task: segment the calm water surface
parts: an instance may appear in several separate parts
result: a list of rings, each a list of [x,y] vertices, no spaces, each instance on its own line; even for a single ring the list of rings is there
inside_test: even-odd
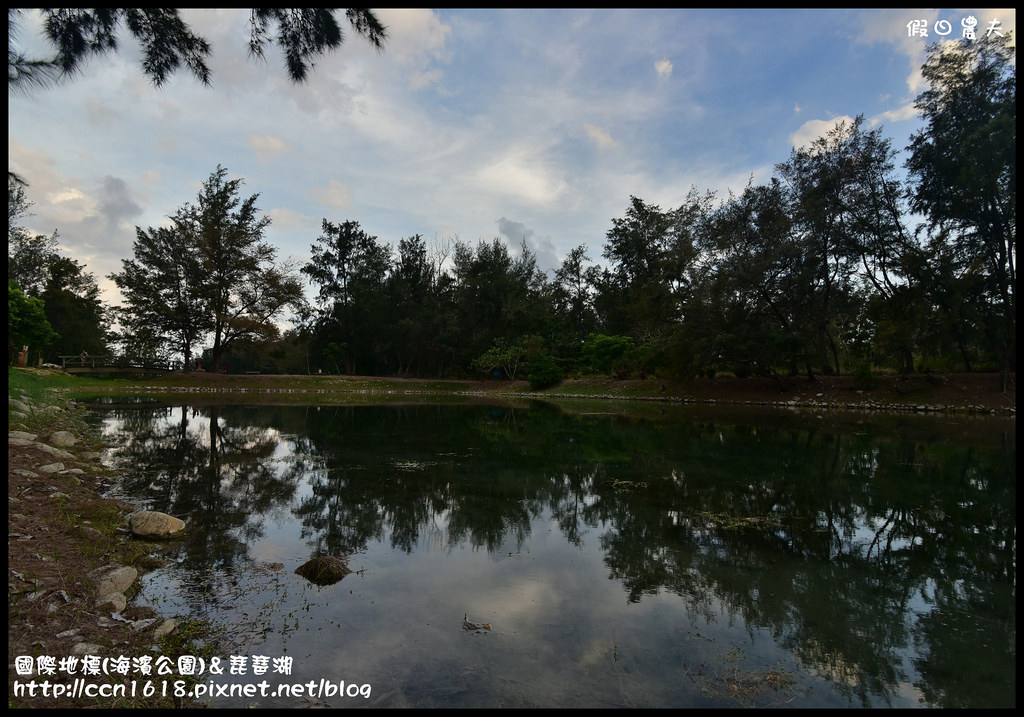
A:
[[[178,515],[188,521],[187,537],[166,546],[167,565],[143,576],[138,603],[207,620],[226,631],[220,657],[247,656],[247,674],[214,678],[217,684],[341,682],[357,696],[213,698],[211,707],[1015,707],[1015,421],[1003,419],[762,412],[670,406],[573,405],[258,406],[257,405],[94,405],[120,476],[114,492],[134,505]],[[317,555],[345,556],[353,572],[334,585],[318,587],[293,572]],[[254,656],[292,657],[291,675],[253,675]],[[476,633],[464,630],[464,619],[490,626]]]

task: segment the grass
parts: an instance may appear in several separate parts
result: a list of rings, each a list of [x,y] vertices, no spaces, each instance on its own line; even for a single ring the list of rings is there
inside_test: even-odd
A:
[[[72,376],[51,372],[9,368],[9,388],[25,390],[30,397],[39,397],[49,390],[73,390],[76,396],[155,391],[173,394],[177,390],[184,392],[206,389],[219,391],[290,392],[345,395],[350,397],[365,393],[378,399],[382,396],[425,395],[450,396],[468,393],[532,393],[525,384],[512,386],[497,382],[454,379],[419,379],[411,380],[389,377],[371,377],[328,375],[249,375],[197,373],[125,378],[114,378],[81,374]],[[550,388],[548,392],[556,395],[603,398],[612,395],[627,399],[657,397],[664,394],[664,383],[656,379],[628,381],[595,378],[578,381],[566,380]]]
[[[91,398],[114,395],[133,395],[157,393],[164,396],[183,394],[233,392],[275,395],[275,403],[279,398],[286,401],[291,393],[297,397],[317,393],[317,401],[329,402],[344,397],[347,402],[376,402],[412,395],[451,398],[474,392],[474,383],[457,380],[407,380],[385,377],[359,377],[316,375],[240,375],[195,373],[152,377],[114,378],[79,374],[72,376],[51,372],[10,368],[9,373],[9,390],[22,389],[32,399],[40,400],[48,391],[69,392],[77,398]]]
[[[48,391],[54,388],[70,388],[80,385],[80,380],[76,377],[56,372],[25,369],[9,366],[9,390],[17,389],[25,392],[32,399],[42,399]]]
[[[1002,393],[995,376],[977,374],[937,377],[877,375],[873,389],[857,388],[856,376],[820,377],[812,382],[800,377],[785,380],[720,378],[673,381],[656,378],[625,380],[597,377],[572,377],[542,391],[531,391],[525,381],[514,382],[466,379],[411,379],[357,376],[189,373],[160,376],[117,378],[79,374],[71,376],[55,371],[9,368],[9,389],[24,390],[31,399],[54,390],[81,400],[115,396],[152,396],[201,403],[223,400],[223,393],[246,394],[260,403],[287,404],[313,403],[351,405],[402,402],[466,402],[486,396],[501,400],[542,398],[553,401],[618,400],[640,404],[666,401],[774,405],[796,401],[801,405],[828,403],[839,408],[908,410],[920,405],[938,404],[944,412],[987,410],[1012,413],[1015,409],[1014,393]]]
[[[386,392],[454,392],[468,390],[470,384],[456,380],[418,380],[414,382],[388,377],[360,377],[317,375],[245,375],[191,373],[133,379],[117,379],[102,387],[107,388],[118,388],[145,387],[168,390],[176,388],[192,388],[198,386],[216,387],[223,390],[265,389],[270,390],[290,390],[314,392],[354,392],[363,391]]]

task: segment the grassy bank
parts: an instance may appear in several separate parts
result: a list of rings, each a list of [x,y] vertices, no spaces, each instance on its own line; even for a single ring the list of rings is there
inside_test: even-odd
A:
[[[289,403],[303,402],[352,404],[397,401],[455,401],[476,399],[483,396],[498,400],[538,398],[554,401],[578,399],[691,403],[750,404],[785,407],[800,406],[847,410],[917,410],[951,412],[1015,413],[1015,390],[1002,392],[997,374],[879,375],[868,385],[854,376],[748,378],[722,377],[675,381],[655,379],[637,380],[617,380],[597,377],[567,379],[544,391],[531,391],[526,381],[404,379],[388,377],[309,375],[232,375],[209,373],[173,374],[158,377],[112,378],[57,374],[17,378],[36,392],[51,387],[72,391],[77,396],[121,394],[186,394],[212,397],[222,393],[242,394],[260,402]]]

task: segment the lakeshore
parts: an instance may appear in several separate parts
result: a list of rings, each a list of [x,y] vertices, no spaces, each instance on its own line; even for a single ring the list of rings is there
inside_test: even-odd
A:
[[[142,381],[68,381],[54,374],[26,371],[41,387],[28,395],[18,388],[9,393],[28,410],[10,404],[11,429],[34,437],[9,438],[9,556],[13,600],[9,600],[9,666],[18,655],[70,655],[78,644],[93,645],[120,655],[173,655],[175,651],[194,650],[201,628],[182,623],[166,636],[157,637],[154,630],[167,619],[127,606],[115,621],[96,605],[96,571],[118,567],[147,568],[152,546],[125,538],[119,531],[133,506],[100,497],[112,478],[98,460],[100,443],[81,419],[80,407],[66,398],[66,390],[135,395],[181,393],[222,401],[229,392],[264,402],[365,403],[487,397],[497,399],[659,401],[777,406],[786,409],[808,405],[816,410],[925,411],[971,414],[1015,414],[1015,396],[998,391],[998,376],[893,377],[866,391],[848,379],[795,380],[781,387],[773,380],[722,377],[681,386],[656,381],[570,380],[546,392],[531,392],[525,382],[473,381],[432,381],[324,376],[238,376],[195,374]],[[80,700],[47,700],[46,706],[164,707],[181,705],[171,698],[137,696],[84,702]],[[15,699],[9,694],[10,706],[38,707],[38,700]],[[56,447],[56,434],[69,434],[74,441]],[[45,387],[51,381],[58,390]]]

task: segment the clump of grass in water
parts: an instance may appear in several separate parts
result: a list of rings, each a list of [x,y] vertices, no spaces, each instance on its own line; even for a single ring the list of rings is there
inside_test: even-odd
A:
[[[739,531],[755,529],[761,529],[767,527],[777,527],[779,521],[774,515],[762,516],[739,517],[721,513],[714,513],[702,512],[697,514],[700,518],[704,519],[709,527],[716,527],[724,530]]]
[[[729,674],[710,678],[706,676],[701,679],[701,691],[711,696],[733,699],[745,706],[749,706],[769,696],[781,693],[782,702],[792,702],[797,696],[791,689],[795,683],[791,672],[778,669],[772,669],[761,671],[744,672],[734,667]]]
[[[764,707],[770,701],[774,703],[789,703],[796,699],[796,692],[792,689],[795,683],[792,672],[777,667],[765,670],[742,670],[738,665],[746,659],[741,647],[735,646],[720,661],[730,666],[724,672],[708,675],[706,663],[702,663],[693,675],[693,670],[687,669],[686,675],[697,681],[703,694],[710,697],[734,700],[743,706],[753,706],[761,702]]]

